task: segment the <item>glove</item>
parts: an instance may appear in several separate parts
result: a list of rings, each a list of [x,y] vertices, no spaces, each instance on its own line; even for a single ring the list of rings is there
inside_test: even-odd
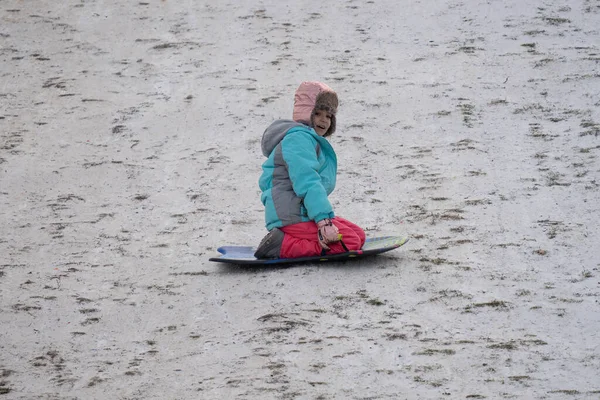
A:
[[[321,246],[326,251],[330,250],[328,244],[340,241],[340,236],[338,228],[334,225],[331,219],[325,219],[317,222],[318,232],[318,239]]]

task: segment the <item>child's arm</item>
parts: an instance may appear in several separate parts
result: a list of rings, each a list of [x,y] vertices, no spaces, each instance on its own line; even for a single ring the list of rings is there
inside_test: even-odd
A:
[[[307,210],[309,218],[317,222],[327,218],[334,218],[333,208],[328,199],[327,193],[321,181],[321,178],[318,172],[319,166],[316,150],[316,143],[309,134],[298,133],[290,134],[281,142],[283,158],[287,165],[290,179],[292,183],[293,189],[297,196],[303,199],[304,205]]]

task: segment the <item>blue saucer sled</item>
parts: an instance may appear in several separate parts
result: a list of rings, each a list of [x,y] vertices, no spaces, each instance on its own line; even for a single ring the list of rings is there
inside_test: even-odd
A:
[[[384,253],[402,246],[408,241],[408,237],[394,236],[367,238],[361,250],[329,255],[308,257],[292,258],[268,259],[258,259],[253,256],[257,247],[247,246],[226,246],[220,247],[216,250],[222,255],[210,258],[209,261],[242,265],[261,265],[274,264],[297,263],[313,261],[326,261],[343,260],[368,256]]]

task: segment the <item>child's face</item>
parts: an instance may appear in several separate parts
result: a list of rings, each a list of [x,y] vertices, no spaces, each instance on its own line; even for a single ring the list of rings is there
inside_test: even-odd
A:
[[[331,121],[332,115],[324,110],[317,110],[314,115],[313,122],[313,127],[316,132],[319,136],[323,136],[327,132],[331,125]]]

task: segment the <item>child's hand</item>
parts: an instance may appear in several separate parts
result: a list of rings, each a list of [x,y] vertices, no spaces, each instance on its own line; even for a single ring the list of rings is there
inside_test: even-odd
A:
[[[337,242],[340,240],[339,230],[333,223],[330,219],[325,219],[317,222],[318,232],[318,239],[320,244],[322,248],[326,250],[331,250],[326,244]]]

